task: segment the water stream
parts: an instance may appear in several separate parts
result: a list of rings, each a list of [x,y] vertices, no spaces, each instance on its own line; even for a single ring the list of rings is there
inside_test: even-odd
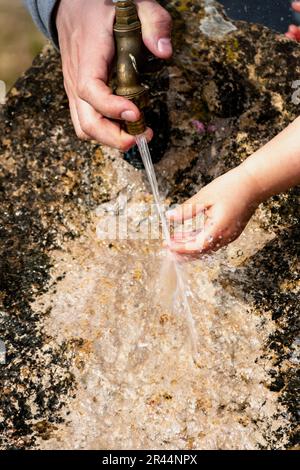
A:
[[[74,348],[72,369],[76,382],[76,392],[65,412],[65,422],[48,440],[39,443],[40,448],[75,449],[252,449],[260,445],[272,446],[274,430],[285,427],[284,419],[279,418],[274,421],[274,414],[280,415],[276,395],[265,386],[267,382],[268,359],[263,357],[263,347],[273,328],[269,316],[255,310],[245,290],[238,297],[234,283],[243,273],[243,263],[269,241],[269,235],[259,230],[254,220],[239,240],[222,252],[188,263],[177,262],[169,251],[161,248],[160,236],[149,237],[149,222],[156,224],[158,217],[152,218],[153,197],[144,175],[119,158],[116,151],[114,159],[108,161],[101,176],[113,183],[115,189],[110,200],[98,206],[90,215],[91,220],[81,237],[64,243],[63,249],[53,251],[51,277],[54,281],[48,292],[38,298],[33,307],[36,312],[50,310],[44,327],[58,344],[70,344]],[[119,225],[121,217],[128,219],[127,234],[123,237],[102,236],[106,229]],[[169,169],[158,164],[155,171],[162,179]],[[145,167],[152,165],[143,140]],[[200,359],[195,367],[194,361],[198,348]],[[161,202],[160,195],[156,184],[154,193]],[[123,207],[124,190],[128,208]],[[157,208],[165,217],[162,203]],[[230,271],[233,281],[227,278]],[[178,156],[175,148],[174,161]]]
[[[176,255],[169,253],[169,267],[168,272],[173,269],[176,282],[176,290],[174,294],[174,306],[177,299],[185,318],[189,334],[191,345],[193,359],[196,365],[200,365],[198,346],[198,335],[188,298],[189,290],[188,286],[186,284],[178,261]],[[145,169],[151,188],[153,195],[156,209],[162,226],[162,230],[164,238],[167,243],[170,241],[170,231],[165,213],[164,206],[161,202],[157,180],[152,160],[147,141],[144,135],[137,135],[136,141]]]

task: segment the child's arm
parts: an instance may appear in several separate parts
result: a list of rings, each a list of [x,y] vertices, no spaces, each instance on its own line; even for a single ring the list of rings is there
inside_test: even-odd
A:
[[[258,187],[260,200],[264,200],[273,195],[284,191],[300,183],[300,118],[298,117],[294,122],[262,148],[256,152],[243,163],[240,167],[255,179]]]
[[[198,233],[189,236],[181,235],[172,239],[170,248],[180,253],[196,254],[202,252],[216,250],[236,239],[241,233],[259,204],[271,196],[284,191],[300,183],[300,118],[297,119],[267,144],[256,152],[239,166],[216,179],[193,197],[175,210],[168,213],[169,218],[176,221],[187,220],[204,210],[206,218],[204,229]]]

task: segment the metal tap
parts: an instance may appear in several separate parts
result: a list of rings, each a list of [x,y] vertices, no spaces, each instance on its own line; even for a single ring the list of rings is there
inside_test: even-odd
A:
[[[117,95],[122,96],[134,102],[141,112],[141,116],[139,120],[135,122],[126,122],[125,127],[127,132],[132,135],[142,134],[146,129],[146,127],[143,110],[147,105],[148,97],[146,88],[140,84],[139,70],[142,59],[142,45],[143,47],[141,28],[141,24],[138,17],[136,7],[133,1],[129,0],[115,2],[116,4],[116,17],[114,27],[114,33],[116,45],[117,75],[117,87],[115,91]]]

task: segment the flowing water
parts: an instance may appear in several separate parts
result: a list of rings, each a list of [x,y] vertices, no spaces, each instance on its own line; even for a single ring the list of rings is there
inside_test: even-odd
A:
[[[193,358],[195,364],[199,364],[198,339],[198,335],[188,298],[189,288],[186,284],[178,261],[176,255],[169,253],[168,259],[166,261],[168,265],[168,268],[163,270],[166,278],[175,276],[175,291],[173,297],[173,301],[174,307],[179,304],[185,317],[190,339]],[[161,201],[157,180],[147,141],[144,135],[137,135],[136,141],[145,169],[151,188],[153,195],[156,209],[161,223],[164,238],[168,245],[170,241],[170,232],[164,208],[164,206]],[[168,280],[161,277],[161,281],[167,285]],[[172,276],[172,270],[174,271]]]
[[[160,239],[150,239],[147,235],[147,221],[154,197],[149,191],[145,175],[121,160],[116,152],[107,162],[101,176],[115,189],[110,199],[91,211],[89,224],[80,238],[65,241],[61,248],[53,252],[51,276],[54,284],[45,295],[40,296],[33,307],[38,313],[42,309],[50,312],[44,327],[59,345],[70,344],[74,349],[74,361],[72,369],[76,382],[76,390],[65,412],[65,423],[58,427],[49,440],[38,443],[40,448],[75,449],[252,449],[259,445],[267,445],[265,436],[286,425],[282,419],[273,419],[274,414],[280,413],[275,394],[266,388],[268,363],[263,357],[263,346],[273,329],[268,316],[256,312],[246,294],[237,295],[235,285],[223,277],[227,273],[243,275],[243,262],[267,242],[269,235],[258,228],[254,220],[240,239],[223,251],[186,264],[175,263],[168,250],[162,249]],[[127,213],[129,236],[122,238],[105,238],[102,233]],[[176,148],[167,159],[156,167],[159,185],[165,174],[170,175],[169,161],[179,162]],[[167,296],[176,294],[176,287],[185,293],[188,309],[180,295],[174,312]],[[200,359],[195,367],[186,333],[187,326],[194,346],[193,358],[198,348]],[[49,379],[46,375],[43,379],[46,387]],[[127,210],[123,204],[127,194]],[[180,273],[179,286],[176,266]]]

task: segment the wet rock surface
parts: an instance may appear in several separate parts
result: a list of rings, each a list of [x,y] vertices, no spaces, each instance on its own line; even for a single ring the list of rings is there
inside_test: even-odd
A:
[[[10,92],[6,105],[1,110],[1,171],[0,175],[1,203],[0,337],[7,347],[6,364],[1,365],[1,402],[0,423],[2,448],[214,448],[288,448],[296,445],[299,348],[298,329],[299,307],[299,188],[274,198],[261,206],[243,236],[228,248],[187,267],[195,298],[193,311],[201,339],[202,369],[193,365],[184,332],[184,320],[155,305],[153,281],[159,277],[160,243],[149,240],[98,240],[96,234],[116,217],[122,194],[126,192],[131,210],[130,230],[135,234],[147,215],[141,205],[152,199],[134,149],[121,160],[119,152],[77,139],[71,125],[58,54],[48,47]],[[222,9],[214,2],[171,1],[166,4],[174,19],[175,58],[144,78],[152,90],[152,105],[148,117],[158,136],[151,146],[161,189],[168,202],[182,202],[215,177],[236,165],[275,135],[297,116],[298,106],[292,103],[293,84],[300,76],[300,49],[298,45],[260,26],[237,22],[232,30],[216,38],[203,21],[214,16],[203,7],[214,7],[222,17]]]

